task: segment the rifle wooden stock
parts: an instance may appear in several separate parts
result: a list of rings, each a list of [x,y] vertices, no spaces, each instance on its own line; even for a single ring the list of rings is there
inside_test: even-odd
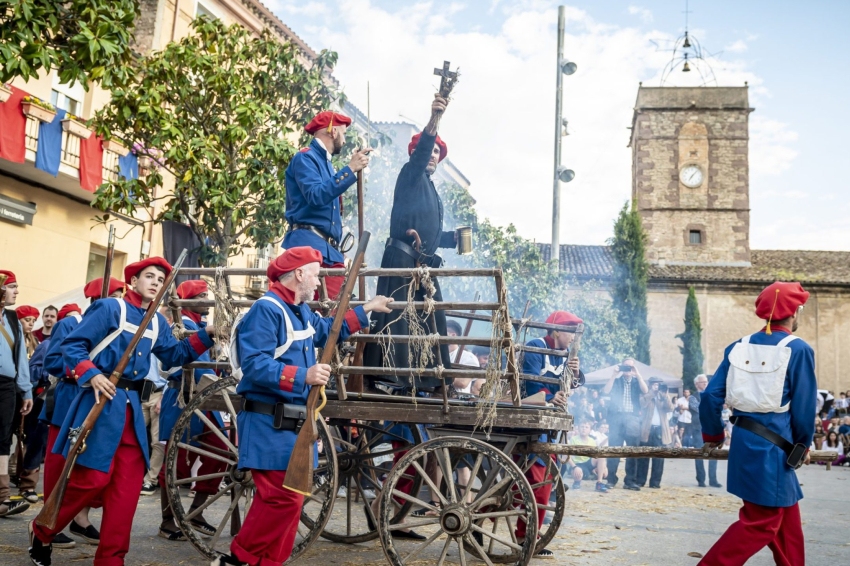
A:
[[[312,493],[314,450],[318,434],[316,423],[319,399],[324,400],[324,386],[313,386],[310,391],[306,405],[306,417],[292,450],[285,477],[283,487],[306,496]],[[363,262],[370,236],[369,232],[364,231],[360,239],[357,251],[340,295],[336,314],[319,363],[328,364],[332,361],[343,322],[358,273]]]
[[[550,454],[580,456],[595,458],[650,458],[726,460],[729,456],[729,450],[714,449],[707,454],[703,453],[701,448],[644,447],[632,447],[628,446],[614,447],[601,447],[534,442],[518,450],[524,453]],[[819,451],[810,451],[811,462],[831,462],[838,458],[837,452],[823,450]]]
[[[100,297],[101,299],[109,297],[109,291],[115,244],[115,227],[111,225],[109,227],[107,251],[104,268],[104,272]]]
[[[365,171],[361,170],[358,174],[357,179],[358,223],[358,238],[361,238],[364,231],[364,175]],[[347,395],[347,390],[359,393],[364,393],[364,378],[363,374],[349,375],[348,379],[344,381]],[[355,349],[353,365],[358,366],[362,364],[365,347],[365,343],[358,343]],[[358,299],[362,301],[366,298],[366,291],[365,276],[359,274],[358,279]],[[343,376],[339,375],[338,380],[344,380]],[[345,400],[344,395],[339,398]],[[368,329],[364,329],[363,332],[368,332]]]
[[[92,407],[79,429],[79,433],[69,451],[60,477],[50,496],[44,503],[42,510],[36,518],[36,523],[50,529],[55,527],[59,511],[62,503],[69,479],[77,459],[86,450],[86,440],[91,432],[105,405],[109,400],[104,398]],[[109,377],[110,382],[116,385],[121,377],[146,330],[174,279],[187,254],[187,250],[184,249],[154,300],[150,303],[139,327]]]

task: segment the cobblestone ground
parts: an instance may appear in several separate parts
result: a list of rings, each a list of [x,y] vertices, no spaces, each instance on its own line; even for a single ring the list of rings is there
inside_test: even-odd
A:
[[[565,521],[550,547],[556,554],[556,560],[534,560],[538,564],[553,563],[578,565],[608,563],[623,565],[659,564],[670,565],[694,565],[699,560],[695,553],[705,553],[714,541],[737,516],[740,500],[726,493],[724,489],[698,488],[694,482],[693,462],[668,460],[661,490],[645,489],[638,493],[619,489],[603,494],[592,491],[593,483],[585,482],[582,490],[569,490]],[[821,466],[810,466],[801,471],[800,476],[806,496],[802,503],[808,565],[821,566],[850,563],[850,540],[847,535],[850,524],[850,468],[828,470]],[[170,543],[156,536],[159,519],[159,496],[142,497],[136,517],[130,553],[127,558],[127,566],[200,565],[207,564],[188,543]],[[387,564],[378,541],[354,545],[335,544],[319,539],[297,563],[306,566]],[[40,508],[40,503],[21,516],[0,520],[0,564],[14,566],[30,564],[26,554],[26,521],[33,518]],[[55,550],[53,563],[57,565],[90,563],[95,547],[79,546],[70,550]],[[435,544],[413,563],[417,565],[433,564],[441,547]],[[748,563],[758,566],[774,564],[770,553],[763,551]],[[719,480],[726,484],[725,462],[719,464]],[[100,520],[99,513],[93,513],[96,525]],[[457,563],[457,554],[448,558]]]

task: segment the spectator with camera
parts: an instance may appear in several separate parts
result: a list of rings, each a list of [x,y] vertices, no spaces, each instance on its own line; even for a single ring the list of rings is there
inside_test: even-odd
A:
[[[640,445],[654,447],[669,446],[672,442],[672,436],[667,419],[667,413],[672,410],[672,403],[667,395],[667,387],[660,378],[654,377],[649,379],[649,391],[641,396],[641,405],[643,413]],[[646,483],[651,459],[651,474],[649,481],[649,488],[660,488],[664,465],[664,458],[640,458],[637,462],[636,482],[639,487],[643,487]]]
[[[641,411],[640,402],[641,396],[649,391],[632,358],[626,358],[603,387],[603,395],[610,395],[611,401],[608,412],[609,434],[609,446],[638,446],[640,442],[641,424]],[[625,466],[624,488],[635,491],[641,490],[636,481],[637,461],[633,458],[627,458]],[[620,458],[607,458],[608,475],[607,480],[609,488],[616,486],[618,479],[617,473]]]

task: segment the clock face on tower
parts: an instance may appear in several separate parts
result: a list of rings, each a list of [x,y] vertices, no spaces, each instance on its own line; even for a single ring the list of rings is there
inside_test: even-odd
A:
[[[680,170],[680,181],[686,186],[690,188],[695,188],[700,186],[703,181],[703,174],[702,170],[699,166],[692,164],[686,165]]]

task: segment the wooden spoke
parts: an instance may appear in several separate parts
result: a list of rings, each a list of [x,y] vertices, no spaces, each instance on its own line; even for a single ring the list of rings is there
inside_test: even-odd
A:
[[[481,528],[478,525],[472,524],[471,529],[493,539],[493,540],[513,549],[517,550],[521,550],[522,546],[514,542],[506,540],[498,536],[494,533]]]
[[[406,556],[401,560],[403,565],[417,556],[435,540],[443,533],[442,529],[438,529],[437,531],[420,544],[412,551]]]
[[[404,499],[422,507],[433,511],[439,513],[439,509],[420,499],[395,489],[393,489],[393,495],[400,498]]]
[[[503,518],[508,517],[521,516],[526,515],[524,511],[520,509],[513,509],[515,510],[500,511],[480,513],[478,514],[473,514],[472,517],[474,520],[496,518]]]
[[[484,457],[483,453],[478,453],[472,469],[470,475],[467,485],[464,491],[463,498],[464,501],[467,501],[470,491],[476,478]]]
[[[183,442],[179,442],[178,447],[197,454],[217,460],[226,463],[231,466],[236,466],[237,462],[235,461],[204,450],[202,449]]]
[[[439,488],[435,484],[418,462],[414,460],[411,463],[412,465],[417,471],[422,478],[439,498],[441,503],[444,505],[448,504],[448,502],[442,494]]]
[[[238,454],[238,449],[230,441],[219,429],[217,423],[213,423],[206,415],[203,411],[196,409],[193,413],[202,421],[203,421],[207,428],[209,430],[223,442],[229,449],[232,453]]]
[[[489,566],[495,566],[491,560],[488,555],[475,539],[474,537],[469,534],[465,534],[464,539],[477,551],[477,555]]]
[[[241,491],[241,486],[237,484],[237,496],[233,498],[229,507],[220,522],[212,538],[211,545],[214,548],[226,523],[230,518],[240,499],[238,491]]]
[[[210,479],[220,478],[224,477],[229,476],[229,472],[227,471],[186,478],[175,480],[174,484],[179,486],[196,482],[204,481]]]
[[[451,458],[448,448],[444,448],[440,451],[435,452],[438,464],[443,472],[443,478],[447,485],[447,489],[451,503],[457,503],[457,497],[453,474],[453,470],[451,464]]]
[[[429,517],[422,519],[418,519],[397,524],[388,525],[387,529],[390,531],[401,530],[406,530],[408,529],[439,524],[441,518],[437,517]]]
[[[185,518],[190,521],[205,510],[208,507],[226,493],[240,485],[235,483],[234,483],[227,486],[222,490],[208,498],[202,505],[192,510],[185,514]]]
[[[438,566],[442,566],[444,563],[450,546],[452,542],[452,537],[446,537],[446,540],[437,563]]]

